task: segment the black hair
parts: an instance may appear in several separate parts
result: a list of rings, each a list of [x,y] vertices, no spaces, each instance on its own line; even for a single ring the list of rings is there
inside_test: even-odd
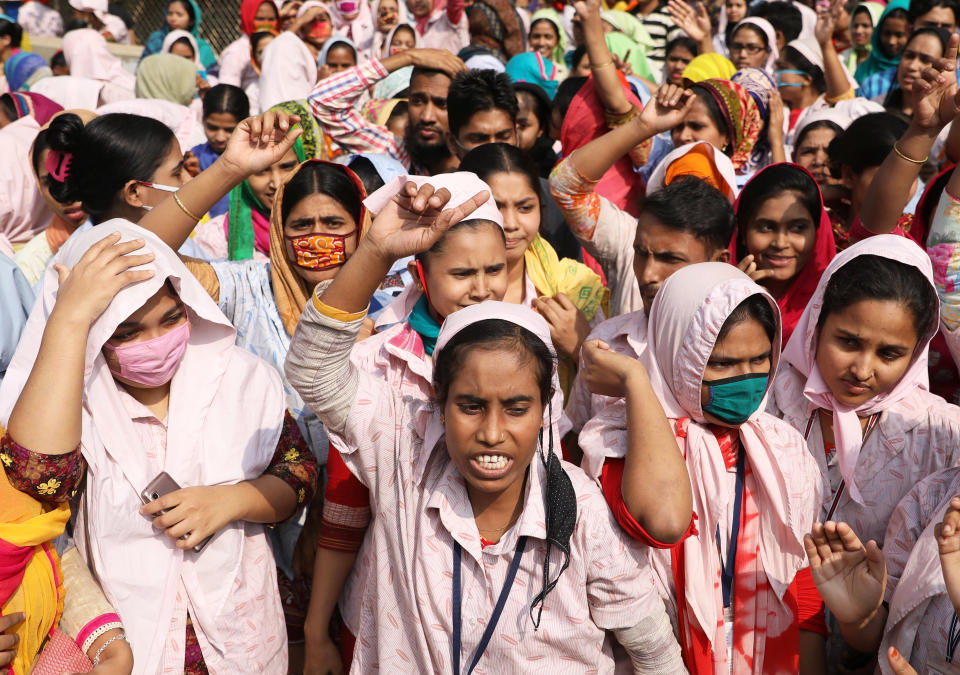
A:
[[[679,47],[685,49],[695,57],[699,55],[700,51],[698,43],[691,38],[685,35],[680,35],[667,42],[664,53],[665,57],[669,57],[671,51]]]
[[[494,221],[482,218],[469,218],[456,223],[446,230],[443,234],[428,250],[419,252],[415,255],[415,259],[421,262],[422,266],[426,269],[428,265],[429,258],[434,255],[442,253],[445,249],[448,238],[451,233],[469,230],[474,232],[484,228],[491,229],[497,233],[505,247],[506,243],[505,234],[502,227]]]
[[[48,129],[42,129],[35,138],[31,150],[31,163],[35,173],[39,176],[40,168],[40,159],[43,152],[49,148],[47,141]]]
[[[358,60],[357,49],[350,44],[342,40],[335,40],[334,44],[327,50],[326,58],[329,58],[330,53],[338,49],[346,49],[351,52],[354,63],[356,64]]]
[[[894,301],[906,307],[912,315],[914,328],[919,340],[926,336],[938,318],[938,299],[935,289],[921,271],[915,267],[892,259],[874,255],[863,255],[855,258],[837,270],[830,279],[824,293],[823,302],[818,322],[818,329],[822,327],[828,316],[841,311],[858,302],[869,300]]]
[[[786,44],[798,38],[803,28],[803,20],[801,11],[790,2],[777,0],[762,3],[752,9],[749,13],[750,15],[766,19],[776,30],[782,33]]]
[[[10,21],[6,19],[0,18],[0,37],[7,36],[10,38],[10,47],[15,48],[19,48],[21,45],[23,34],[23,29],[18,23]]]
[[[363,184],[367,194],[371,194],[386,184],[373,164],[367,157],[357,155],[350,160],[347,165],[360,179]]]
[[[203,117],[205,118],[212,114],[224,113],[232,115],[239,123],[250,115],[249,100],[245,92],[237,86],[226,84],[219,84],[210,88],[206,93],[203,100]]]
[[[184,45],[190,48],[194,58],[197,56],[193,45],[189,39],[185,37],[183,37],[174,41],[171,47],[171,52],[173,46],[178,45]]]
[[[536,194],[542,211],[545,205],[544,195],[541,193],[538,167],[529,155],[515,146],[503,143],[492,143],[479,146],[469,151],[462,159],[458,170],[472,172],[485,182],[493,175],[499,173],[517,173],[523,175],[531,188]]]
[[[935,37],[939,40],[941,47],[941,57],[946,51],[950,35],[947,30],[939,27],[923,27],[912,31],[907,40],[904,47],[904,52],[914,38],[924,35],[931,35]],[[903,105],[903,91],[895,80],[893,85],[888,91],[883,103],[884,107],[895,113],[902,111]]]
[[[416,42],[417,35],[414,29],[411,25],[407,24],[399,24],[396,28],[393,37],[394,37],[402,31],[409,32]],[[387,45],[388,49],[391,45]]]
[[[724,137],[728,139],[729,144],[732,145],[733,135],[730,130],[728,124],[720,107],[710,90],[705,87],[698,84],[693,84],[690,89],[706,108],[708,116]],[[729,145],[727,151],[729,155]]]
[[[951,10],[953,14],[955,23],[960,21],[960,3],[956,0],[911,0],[907,13],[908,21],[910,25],[915,25],[919,17],[936,8],[946,8]]]
[[[822,208],[819,186],[811,175],[799,167],[785,163],[772,165],[760,172],[744,186],[740,193],[738,210],[736,216],[738,228],[738,259],[742,257],[740,249],[747,227],[765,201],[778,196],[785,192],[793,192],[799,195],[800,202],[807,211],[815,227],[819,224]]]
[[[51,69],[58,67],[65,67],[68,65],[66,61],[65,55],[62,49],[53,54],[50,60],[50,65]]]
[[[734,26],[734,29],[730,37],[730,41],[739,30],[744,29],[751,30],[757,35],[758,35],[765,49],[769,50],[771,46],[766,34],[758,25],[748,23],[743,25],[738,24]],[[762,4],[773,4],[768,2]]]
[[[301,167],[285,186],[281,208],[281,221],[285,223],[294,207],[303,199],[313,194],[325,194],[339,203],[351,216],[358,227],[362,226],[361,214],[362,210],[362,197],[353,181],[342,167],[321,162],[310,162]]]
[[[404,99],[399,101],[392,110],[387,120],[387,127],[395,118],[407,118],[409,107],[408,101]]]
[[[831,141],[828,150],[831,164],[830,171],[834,178],[841,177],[841,166],[849,165],[855,174],[859,174],[868,168],[880,165],[893,149],[895,143],[908,127],[908,122],[899,117],[886,112],[877,112],[862,116],[853,121],[848,128]]]
[[[276,37],[276,34],[270,31],[258,31],[253,33],[250,37],[251,53],[256,53],[260,41],[267,37]]]
[[[906,21],[909,27],[910,23],[908,14],[906,9],[899,8],[891,10],[880,19],[875,27],[878,31],[886,21],[890,19],[902,19]]]
[[[470,325],[458,332],[435,357],[433,378],[434,390],[437,401],[442,407],[446,402],[449,390],[456,373],[460,371],[467,355],[474,349],[508,349],[524,359],[532,359],[536,367],[536,377],[542,406],[546,406],[551,397],[554,358],[541,339],[528,330],[514,323],[499,319],[485,319]]]
[[[186,0],[171,0],[167,5],[165,12],[170,9],[168,8],[175,3],[179,3],[183,7],[189,18],[188,31],[192,30],[196,25],[196,15],[192,4]]]
[[[411,72],[410,80],[411,86],[413,82],[417,77],[422,76],[432,77],[438,75],[442,75],[445,77],[450,78],[449,74],[446,71],[438,69],[419,66],[414,66]]]
[[[531,106],[541,128],[545,133],[549,127],[551,107],[551,102],[549,97],[543,89],[537,84],[529,82],[518,82],[513,85],[518,97],[522,96],[525,102]]]
[[[542,17],[537,19],[530,24],[530,29],[528,32],[528,40],[529,36],[533,32],[533,28],[538,24],[544,22],[550,25],[552,29],[558,40],[560,36],[559,35],[557,26],[552,20]]]
[[[95,223],[102,222],[126,183],[131,180],[149,181],[176,141],[173,132],[162,123],[150,118],[124,113],[113,113],[100,116],[85,124],[76,114],[62,114],[53,119],[47,131],[46,141],[50,149],[72,154],[72,161],[63,183],[50,177],[49,185],[52,197],[62,203],[80,201]]]
[[[798,50],[794,46],[786,45],[781,54],[783,59],[787,62],[795,69],[801,71],[811,78],[813,87],[818,93],[822,93],[826,92],[826,84],[824,72],[820,67],[810,61]]]
[[[645,197],[641,205],[641,212],[653,216],[660,224],[671,229],[689,233],[714,251],[728,247],[734,231],[734,213],[728,199],[718,190],[703,180],[693,176],[680,176],[661,189]]]
[[[843,129],[835,122],[828,120],[819,120],[809,124],[803,128],[797,136],[794,145],[794,153],[800,147],[808,134],[813,131],[821,129],[828,129],[834,132],[834,138],[843,133]]]
[[[561,118],[565,117],[573,99],[588,79],[587,77],[569,77],[559,84],[559,86],[556,94],[553,100],[553,111],[559,111]]]
[[[511,78],[505,73],[499,73],[493,70],[472,70],[460,73],[451,82],[447,99],[448,123],[450,132],[457,138],[460,131],[476,113],[484,111],[503,110],[515,124],[518,110],[517,101]]]
[[[587,53],[587,49],[585,43],[576,47],[573,52],[571,59],[571,63],[570,67],[572,71],[579,66],[580,62]]]
[[[769,340],[773,342],[776,333],[777,323],[776,316],[770,303],[766,296],[760,293],[755,293],[740,303],[729,315],[722,326],[717,336],[715,344],[724,340],[733,327],[751,318],[761,324]]]
[[[0,94],[0,113],[10,122],[16,121],[18,118],[18,111],[13,96],[9,93]]]

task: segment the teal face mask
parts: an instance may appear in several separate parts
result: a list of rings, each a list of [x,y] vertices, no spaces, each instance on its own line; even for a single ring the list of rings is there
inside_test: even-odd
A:
[[[757,373],[716,380],[708,381],[704,380],[702,384],[708,387],[710,396],[708,401],[703,407],[703,411],[723,422],[734,425],[742,424],[759,408],[767,388],[769,373]]]
[[[784,82],[782,78],[782,74],[793,74],[808,77],[810,76],[804,71],[793,69],[776,70],[777,82],[778,88],[803,87],[805,83],[792,83]]]

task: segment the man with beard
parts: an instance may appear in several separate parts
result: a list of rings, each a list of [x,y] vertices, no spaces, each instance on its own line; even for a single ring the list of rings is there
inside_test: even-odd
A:
[[[447,97],[452,78],[467,68],[456,55],[444,50],[426,49],[412,49],[381,59],[373,59],[321,81],[310,94],[308,101],[314,114],[325,130],[339,146],[349,153],[381,153],[389,155],[401,162],[412,174],[431,175],[456,169],[459,161],[449,150],[446,134],[448,130]],[[360,114],[356,104],[368,89],[394,72],[408,66],[413,66],[408,96],[408,110],[409,122],[403,139],[398,138],[388,128],[371,123]]]

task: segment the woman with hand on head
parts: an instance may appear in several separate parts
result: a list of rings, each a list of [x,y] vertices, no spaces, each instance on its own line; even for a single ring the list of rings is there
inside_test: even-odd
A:
[[[286,673],[286,632],[264,523],[282,522],[311,497],[316,485],[316,464],[286,409],[279,375],[236,345],[236,332],[173,251],[150,232],[119,218],[104,226],[77,235],[60,251],[57,264],[49,269],[16,356],[0,388],[0,419],[9,424],[1,446],[8,475],[17,488],[45,502],[65,502],[83,484],[75,537],[83,560],[95,573],[122,620],[139,669],[193,672],[218,668]],[[56,408],[55,420],[43,412]]]
[[[656,295],[649,316],[646,348],[638,358],[613,351],[612,345],[600,340],[586,342],[581,377],[593,393],[619,397],[586,423],[579,435],[587,475],[603,481],[606,498],[622,528],[632,537],[653,546],[652,561],[674,607],[685,665],[691,673],[798,673],[816,657],[823,625],[821,606],[804,572],[803,534],[809,531],[819,499],[819,474],[799,434],[786,423],[763,411],[780,357],[780,321],[776,304],[769,294],[730,264],[711,262],[685,266],[667,278]],[[693,517],[677,522],[683,534],[665,541],[653,533],[662,528],[666,513],[646,520],[636,515],[663,507],[652,495],[676,493],[675,480],[649,485],[650,463],[661,460],[644,443],[660,428],[648,419],[660,405],[668,417],[667,438],[674,436],[680,451],[673,457],[685,461],[691,488]]]
[[[635,668],[674,673],[682,665],[659,598],[649,592],[649,568],[634,556],[640,551],[615,533],[609,513],[589,479],[564,466],[555,453],[555,422],[560,413],[551,402],[551,388],[556,385],[550,330],[533,311],[512,304],[484,302],[453,313],[443,324],[434,353],[433,401],[414,400],[351,363],[349,355],[376,279],[383,277],[393,259],[429,249],[452,225],[468,218],[490,195],[482,191],[454,209],[445,209],[452,192],[426,183],[410,184],[381,211],[357,252],[331,286],[307,307],[287,363],[287,373],[327,424],[349,469],[372,491],[373,528],[367,539],[370,573],[356,583],[363,607],[352,670],[360,673],[372,665],[422,671],[498,662],[514,670],[535,654],[545,664],[614,669],[602,630],[612,630],[633,659]],[[389,598],[394,611],[369,611],[375,598]],[[491,586],[483,569],[492,569],[507,583]],[[385,564],[395,570],[392,579],[378,572]],[[463,629],[478,619],[486,630]],[[495,594],[503,598],[494,609]]]

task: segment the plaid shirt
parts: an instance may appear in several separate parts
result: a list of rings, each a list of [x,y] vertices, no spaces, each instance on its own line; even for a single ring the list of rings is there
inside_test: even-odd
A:
[[[396,159],[409,169],[411,165],[411,160],[402,140],[385,127],[370,123],[359,112],[355,103],[364,92],[389,74],[377,58],[364,63],[325,79],[316,85],[308,97],[308,103],[326,133],[348,153],[377,153],[386,154]]]

